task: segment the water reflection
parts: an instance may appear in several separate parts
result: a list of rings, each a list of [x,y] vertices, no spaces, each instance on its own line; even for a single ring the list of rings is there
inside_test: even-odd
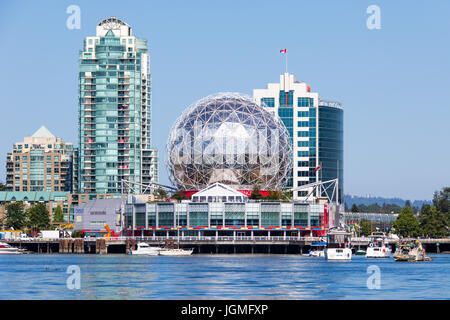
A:
[[[435,255],[432,262],[424,263],[394,263],[392,259],[376,260],[355,256],[351,262],[343,263],[331,263],[322,258],[315,258],[296,255],[195,255],[187,257],[139,257],[127,255],[36,255],[0,256],[0,298],[5,299],[213,299],[422,299],[448,299],[450,280],[443,276],[450,266],[450,255]],[[81,290],[69,290],[66,286],[67,275],[65,271],[69,265],[79,265],[81,270]],[[379,265],[381,272],[381,290],[368,290],[366,283],[368,276],[367,267],[373,264]]]

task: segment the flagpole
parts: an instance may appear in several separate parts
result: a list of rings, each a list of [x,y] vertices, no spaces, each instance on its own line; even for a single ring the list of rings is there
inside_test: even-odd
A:
[[[288,59],[287,50],[285,53],[285,59],[286,69],[286,73],[288,73]]]

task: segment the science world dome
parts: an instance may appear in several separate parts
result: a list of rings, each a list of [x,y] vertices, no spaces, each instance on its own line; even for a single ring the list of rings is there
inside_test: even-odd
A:
[[[274,116],[254,102],[250,97],[234,93],[221,93],[208,96],[193,103],[179,116],[170,132],[166,147],[168,158],[167,164],[171,181],[181,190],[199,190],[217,182],[225,184],[240,190],[248,190],[257,185],[263,190],[275,190],[280,189],[285,185],[288,174],[291,167],[289,134],[286,128],[279,118]]]

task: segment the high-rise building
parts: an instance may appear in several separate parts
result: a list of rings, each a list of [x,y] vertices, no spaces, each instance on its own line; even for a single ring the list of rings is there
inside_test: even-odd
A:
[[[61,138],[56,137],[45,127],[43,126],[30,137],[25,137],[23,142],[14,143],[12,152],[7,154],[6,169],[6,191],[40,191],[49,192],[58,191],[73,192],[73,161],[75,152],[72,143],[64,143]]]
[[[131,26],[118,19],[114,17],[101,21],[96,28],[96,35],[85,37],[84,46],[79,55],[79,145],[78,166],[78,193],[105,193],[116,194],[121,192],[121,181],[124,180],[140,184],[145,184],[158,181],[157,149],[151,148],[151,92],[150,59],[147,46],[147,40],[133,36]],[[141,188],[137,185],[133,191],[139,193]]]
[[[255,101],[263,106],[274,114],[280,117],[288,130],[292,149],[292,157],[293,167],[288,184],[290,189],[314,182],[323,181],[339,178],[338,188],[339,202],[342,202],[343,192],[343,110],[339,102],[330,102],[322,100],[317,92],[311,92],[311,87],[304,82],[300,82],[293,74],[285,73],[280,76],[280,83],[269,83],[267,89],[255,89],[253,93]],[[302,201],[309,191],[296,191],[293,195],[294,199]],[[311,187],[311,191],[315,194],[316,190]],[[316,170],[321,163],[321,168]]]

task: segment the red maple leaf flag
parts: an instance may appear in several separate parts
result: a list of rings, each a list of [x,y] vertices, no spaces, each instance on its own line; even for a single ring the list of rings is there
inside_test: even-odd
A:
[[[321,164],[313,170],[315,171],[313,172],[317,172],[316,171],[321,169],[322,164]]]
[[[282,49],[281,48],[280,53],[287,53],[287,49],[285,48],[286,49]]]

